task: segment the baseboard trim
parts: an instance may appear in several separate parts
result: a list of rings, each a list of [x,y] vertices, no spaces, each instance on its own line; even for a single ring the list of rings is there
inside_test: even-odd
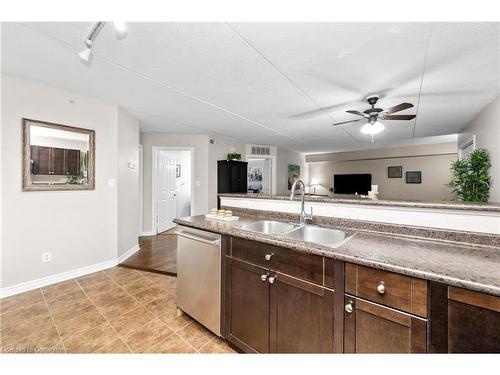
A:
[[[21,283],[0,289],[0,299],[18,294],[57,283],[107,269],[114,267],[125,260],[140,249],[138,243],[123,255],[115,259],[83,267],[73,270],[60,273]]]
[[[140,248],[139,244],[137,244],[132,247],[132,248],[122,255],[117,259],[117,263],[121,263],[127,259],[139,250],[140,250]]]
[[[153,236],[157,234],[153,231],[144,231],[140,233],[140,237]]]

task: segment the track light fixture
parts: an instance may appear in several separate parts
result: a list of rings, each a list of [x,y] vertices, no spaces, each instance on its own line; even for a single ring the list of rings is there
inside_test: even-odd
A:
[[[106,22],[100,21],[95,23],[91,29],[84,43],[85,43],[86,48],[78,53],[79,56],[84,62],[89,63],[92,56],[92,49],[93,43],[101,31],[104,26],[105,26]],[[128,33],[127,27],[124,22],[113,22],[116,34],[118,39],[122,39],[126,37]]]

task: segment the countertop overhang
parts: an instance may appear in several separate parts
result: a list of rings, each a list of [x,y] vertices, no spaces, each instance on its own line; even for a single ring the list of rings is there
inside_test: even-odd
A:
[[[409,236],[395,235],[342,227],[337,228],[357,232],[354,236],[337,248],[332,248],[302,241],[288,239],[279,236],[262,234],[239,229],[242,225],[258,221],[263,219],[250,216],[241,216],[237,222],[224,222],[205,218],[204,214],[195,216],[174,219],[175,223],[185,226],[287,248],[299,252],[313,254],[385,270],[447,284],[493,295],[500,296],[500,249],[452,242],[421,239]]]

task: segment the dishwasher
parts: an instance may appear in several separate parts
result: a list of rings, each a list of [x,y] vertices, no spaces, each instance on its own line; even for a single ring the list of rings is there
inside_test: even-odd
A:
[[[196,320],[217,335],[221,337],[221,235],[178,225],[176,232],[177,236],[177,304],[178,308]]]

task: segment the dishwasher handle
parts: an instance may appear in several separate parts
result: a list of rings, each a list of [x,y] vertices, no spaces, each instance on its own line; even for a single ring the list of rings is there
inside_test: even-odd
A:
[[[209,240],[196,236],[192,234],[189,234],[185,232],[179,231],[175,231],[175,234],[179,236],[183,237],[200,242],[211,245],[215,246],[219,245],[221,240],[220,239],[214,240]]]

